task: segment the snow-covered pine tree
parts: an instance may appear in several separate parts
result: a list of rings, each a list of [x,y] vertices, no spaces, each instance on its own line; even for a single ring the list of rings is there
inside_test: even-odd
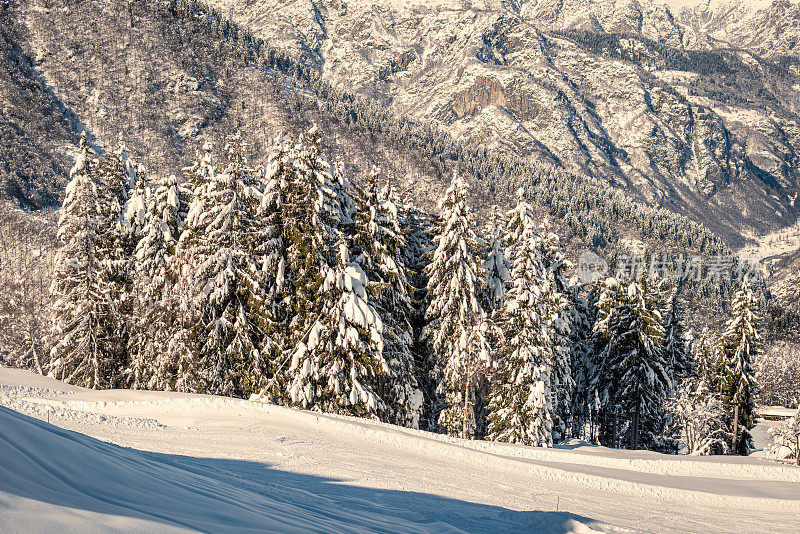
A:
[[[291,369],[294,373],[290,389],[292,401],[304,407],[328,412],[367,417],[381,417],[385,410],[385,404],[376,391],[379,377],[391,371],[383,356],[383,324],[377,311],[369,304],[368,279],[358,264],[350,261],[347,243],[340,241],[336,267],[326,268],[326,277],[321,287],[324,295],[322,310],[305,339],[295,348]]]
[[[131,364],[131,388],[138,389],[175,390],[178,386],[179,368],[183,370],[181,381],[185,384],[197,382],[196,367],[185,360],[187,352],[173,349],[168,345],[179,329],[178,323],[180,304],[176,287],[178,280],[176,269],[176,247],[184,217],[188,210],[188,198],[179,185],[175,176],[171,176],[166,180],[148,186],[146,194],[134,193],[128,204],[128,218],[141,220],[135,225],[139,237],[134,257],[134,276],[133,285],[135,320],[130,344]],[[197,391],[197,385],[182,390]]]
[[[663,404],[672,388],[672,382],[667,369],[663,351],[663,327],[659,308],[664,304],[664,292],[662,283],[644,276],[623,288],[614,281],[608,281],[598,303],[599,315],[595,328],[599,344],[593,386],[598,393],[601,414],[599,418],[601,443],[612,446],[623,445],[623,433],[627,433],[626,445],[631,448],[647,447],[651,448],[659,445],[664,423]]]
[[[401,227],[406,241],[402,254],[412,295],[413,312],[410,318],[413,331],[413,343],[412,352],[415,358],[416,380],[423,395],[423,404],[420,421],[420,428],[431,431],[436,431],[438,412],[435,412],[438,399],[436,391],[439,381],[435,381],[431,371],[436,366],[436,356],[425,333],[426,324],[427,288],[428,280],[426,269],[430,262],[430,255],[435,249],[433,240],[438,224],[435,217],[406,204],[402,204],[400,208]]]
[[[187,215],[186,228],[180,239],[181,246],[187,249],[188,267],[182,274],[191,276],[199,318],[197,325],[198,356],[202,367],[202,377],[206,392],[225,395],[248,395],[263,385],[262,361],[259,348],[262,338],[258,318],[263,302],[260,280],[262,264],[253,252],[257,242],[263,238],[261,219],[257,213],[261,200],[257,172],[247,166],[240,136],[230,136],[226,146],[227,164],[223,172],[217,172],[207,150],[194,166],[198,183]]]
[[[149,290],[151,285],[157,285],[157,281],[151,278],[151,273],[145,274],[146,267],[143,262],[161,256],[161,242],[153,242],[148,225],[155,209],[152,189],[148,179],[142,178],[137,181],[134,189],[129,192],[129,197],[122,214],[123,222],[136,244],[129,266],[131,292],[130,297],[131,301],[128,328],[127,350],[130,364],[126,370],[126,384],[132,389],[147,389],[148,376],[150,371],[149,364],[144,358],[144,348],[149,337],[147,317],[148,311],[153,305],[153,292]],[[149,253],[144,261],[139,256],[140,248],[146,248]]]
[[[591,418],[591,436],[593,442],[614,447],[619,446],[618,438],[620,423],[619,407],[616,403],[619,386],[617,371],[613,366],[618,317],[625,300],[625,287],[612,277],[603,281],[597,290],[596,319],[593,325],[591,360],[588,368],[590,372],[588,401]]]
[[[191,166],[184,168],[184,174],[183,187],[187,192],[190,199],[192,199],[200,193],[201,187],[209,182],[216,172],[216,162],[214,156],[212,143],[206,142],[196,154]]]
[[[748,282],[744,281],[734,297],[732,313],[720,338],[717,347],[720,362],[724,365],[720,379],[721,399],[728,410],[729,419],[734,441],[732,448],[733,454],[747,454],[752,448],[752,439],[748,431],[755,425],[755,392],[757,387],[755,375],[752,369],[752,363],[763,351],[762,339],[758,329],[759,317],[757,313],[757,303]]]
[[[704,327],[700,334],[700,336],[694,339],[691,348],[695,365],[694,372],[699,380],[704,382],[707,389],[715,393],[719,393],[718,382],[718,377],[714,371],[715,355],[715,351],[710,332],[708,328]]]
[[[491,221],[483,233],[478,236],[483,241],[485,261],[482,267],[484,278],[481,288],[481,306],[489,318],[496,314],[504,305],[509,279],[509,262],[506,256],[504,235],[505,227],[505,221],[503,215],[496,208]],[[487,403],[489,398],[490,386],[489,381],[484,377],[480,377],[475,394],[480,403],[476,406],[475,417],[479,425],[476,429],[476,436],[485,436],[487,432],[486,424],[487,420]],[[491,347],[491,354],[496,352],[495,347]]]
[[[383,324],[378,313],[369,301],[368,280],[360,266],[351,260],[343,230],[351,228],[353,203],[348,184],[341,169],[334,175],[321,152],[320,137],[315,127],[311,129],[293,150],[294,172],[286,192],[283,218],[287,268],[284,279],[294,293],[288,304],[290,308],[293,351],[287,386],[290,401],[305,408],[369,417],[380,417],[386,406],[376,392],[379,376],[390,371],[383,355]]]
[[[439,203],[441,222],[438,234],[434,239],[436,246],[431,262],[426,269],[428,280],[427,334],[432,344],[436,359],[432,374],[440,400],[434,410],[439,413],[438,422],[449,434],[465,437],[473,437],[477,425],[474,412],[476,404],[475,391],[485,368],[489,366],[484,333],[485,315],[479,303],[479,275],[476,257],[479,247],[474,218],[466,200],[466,184],[456,172],[452,181]]]
[[[340,200],[336,196],[338,187],[335,183],[328,163],[322,155],[320,146],[321,138],[315,127],[303,134],[290,152],[293,168],[291,177],[284,192],[282,211],[282,237],[286,253],[285,268],[283,279],[290,319],[289,330],[293,334],[290,343],[294,347],[306,337],[319,312],[320,289],[327,273],[327,268],[336,266],[338,242],[341,236],[340,228],[344,223]]]
[[[615,363],[619,370],[620,381],[619,402],[629,421],[629,446],[634,449],[642,445],[652,447],[658,443],[662,431],[663,419],[662,406],[673,386],[664,356],[662,319],[658,309],[663,303],[663,290],[659,281],[644,277],[639,281],[631,283],[628,287],[627,304],[620,315],[617,351]]]
[[[392,196],[390,186],[380,187],[379,180],[380,170],[373,166],[364,188],[360,192],[352,242],[353,259],[364,271],[369,281],[370,301],[381,317],[384,327],[384,346],[383,355],[389,366],[390,372],[380,377],[378,392],[387,405],[386,420],[399,425],[418,428],[422,403],[422,393],[417,386],[414,356],[411,350],[413,345],[413,332],[410,320],[413,313],[409,284],[401,253],[407,244],[399,224],[398,207]]]
[[[292,319],[292,304],[295,294],[291,281],[294,270],[287,260],[287,243],[292,243],[292,238],[287,231],[292,221],[285,220],[287,201],[290,186],[294,187],[294,164],[290,148],[282,138],[278,136],[270,149],[264,174],[265,188],[258,214],[263,219],[264,238],[259,244],[257,250],[262,257],[263,290],[265,300],[262,313],[264,340],[262,353],[266,366],[267,383],[257,397],[274,402],[283,402],[285,395],[292,345],[291,323]]]
[[[570,354],[571,374],[574,384],[570,406],[571,410],[569,418],[570,423],[569,436],[580,439],[591,439],[590,424],[590,407],[592,401],[590,383],[592,375],[592,327],[596,318],[596,305],[597,293],[591,289],[586,296],[582,296],[578,287],[573,287],[573,291],[570,296],[571,302],[570,308],[571,314],[569,323],[571,327],[570,338]]]
[[[488,412],[488,439],[546,447],[553,445],[553,426],[550,390],[553,347],[551,321],[554,310],[551,299],[554,292],[553,282],[544,263],[542,243],[535,224],[532,207],[520,196],[517,207],[508,214],[508,232],[509,256],[511,263],[510,286],[503,311],[505,338],[501,345],[500,369],[492,381]]]
[[[545,219],[538,229],[542,253],[542,261],[548,277],[551,290],[545,296],[549,306],[548,322],[551,330],[551,359],[552,363],[550,391],[553,422],[553,439],[557,442],[566,438],[571,410],[571,404],[575,382],[572,374],[571,355],[571,336],[573,312],[570,305],[574,292],[568,281],[567,272],[572,266],[565,257],[558,235],[552,231],[549,221]]]
[[[110,351],[104,323],[105,296],[100,275],[100,261],[97,248],[101,239],[99,218],[101,209],[94,177],[97,167],[96,155],[89,145],[84,132],[67,187],[59,221],[58,237],[63,246],[56,255],[51,293],[55,299],[50,310],[53,324],[50,340],[51,349],[49,373],[56,378],[72,384],[95,389],[110,387],[114,355]]]
[[[664,319],[664,353],[670,375],[676,384],[694,373],[693,355],[686,340],[686,334],[683,323],[682,309],[679,299],[680,288],[677,288],[669,298]]]
[[[143,169],[139,171],[129,156],[125,144],[120,140],[118,148],[100,159],[95,172],[100,210],[98,233],[100,237],[97,248],[100,268],[99,273],[104,294],[104,325],[113,361],[111,368],[113,385],[122,387],[127,381],[127,371],[129,367],[128,347],[132,320],[132,260],[136,241],[135,230],[125,218],[125,209],[132,192],[136,192],[139,175],[144,175]],[[147,190],[145,183],[140,192]]]
[[[485,274],[485,309],[490,313],[503,307],[508,283],[510,278],[509,271],[509,262],[506,257],[502,232],[504,224],[502,219],[499,215],[495,214],[492,226],[487,230],[489,243],[487,259],[483,267]]]

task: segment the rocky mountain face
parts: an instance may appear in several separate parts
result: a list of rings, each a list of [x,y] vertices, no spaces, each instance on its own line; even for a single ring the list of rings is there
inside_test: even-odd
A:
[[[699,0],[679,7],[675,5],[673,9],[680,24],[686,28],[686,35],[694,36],[695,40],[687,40],[705,48],[720,47],[731,47],[744,49],[763,57],[779,59],[784,56],[798,56],[797,44],[800,39],[800,6],[796,0]]]
[[[695,2],[679,10],[657,0],[410,1],[316,0],[211,0],[211,4],[274,45],[302,59],[337,87],[372,97],[399,114],[437,123],[458,138],[491,149],[524,154],[534,161],[545,160],[575,172],[599,177],[652,205],[663,206],[705,224],[738,247],[751,238],[793,223],[797,218],[799,122],[796,111],[800,102],[800,65],[791,51],[797,5],[787,0],[776,0],[759,10],[748,2]],[[769,46],[763,36],[779,30],[782,49]]]
[[[72,122],[74,118],[67,111],[35,67],[32,57],[19,45],[26,39],[24,28],[16,23],[9,7],[5,2],[0,2],[0,67],[0,201],[5,197],[15,199],[21,206],[37,208],[55,202],[64,186],[68,167],[67,154],[76,141]]]

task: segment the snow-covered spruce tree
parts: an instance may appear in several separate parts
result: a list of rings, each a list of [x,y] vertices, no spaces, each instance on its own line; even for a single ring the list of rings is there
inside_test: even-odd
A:
[[[693,355],[687,342],[683,323],[682,308],[679,301],[679,290],[674,290],[667,304],[663,323],[664,329],[664,353],[670,375],[676,384],[694,373],[694,366]]]
[[[257,172],[247,166],[241,139],[236,135],[229,138],[226,148],[227,163],[223,172],[217,172],[206,150],[202,160],[192,167],[198,169],[199,185],[195,190],[180,243],[186,250],[189,268],[182,275],[191,277],[199,319],[196,325],[197,357],[201,363],[201,377],[206,391],[215,394],[242,396],[248,395],[263,385],[263,367],[259,350],[262,334],[258,328],[263,299],[260,282],[261,262],[253,251],[257,242],[263,238],[261,219],[257,213],[261,200]]]
[[[719,398],[722,393],[722,378],[725,373],[725,364],[723,355],[719,350],[718,345],[712,339],[712,334],[706,326],[701,332],[700,337],[693,341],[692,349],[695,366],[694,374],[705,383],[706,388]]]
[[[290,154],[292,165],[291,177],[283,193],[282,220],[282,234],[286,257],[283,280],[290,315],[289,331],[293,333],[290,343],[293,347],[306,337],[319,312],[320,290],[328,268],[337,264],[337,247],[344,222],[336,187],[328,164],[321,152],[319,132],[313,129],[301,136],[299,141]]]
[[[284,236],[287,258],[285,280],[294,292],[290,302],[293,351],[287,386],[290,401],[305,408],[368,417],[382,417],[385,411],[385,404],[376,391],[380,376],[389,372],[389,366],[383,356],[383,324],[378,313],[371,304],[368,292],[369,281],[360,266],[351,259],[343,230],[351,228],[353,203],[347,182],[342,172],[333,173],[321,152],[319,135],[315,128],[303,135],[292,153],[294,172],[286,192],[284,219]]]
[[[137,191],[138,176],[144,174],[143,169],[138,169],[129,156],[124,144],[121,140],[118,148],[100,159],[95,172],[100,210],[98,231],[100,238],[97,247],[100,268],[99,273],[106,297],[104,301],[104,326],[107,330],[106,336],[115,361],[113,383],[119,387],[127,382],[127,370],[129,366],[128,349],[132,319],[132,260],[136,241],[135,230],[125,218],[125,209],[131,193]],[[147,188],[145,183],[140,194]]]
[[[590,363],[588,369],[590,373],[588,398],[591,423],[591,439],[596,443],[618,447],[619,407],[615,403],[619,385],[613,364],[614,339],[619,311],[624,302],[624,286],[616,279],[612,277],[603,281],[597,289],[596,318],[592,328],[592,346]]]
[[[59,379],[75,385],[96,389],[111,387],[115,354],[110,350],[104,320],[106,294],[100,276],[100,261],[97,248],[101,239],[99,217],[101,209],[94,177],[97,167],[97,161],[84,133],[81,138],[79,152],[75,159],[60,216],[58,236],[63,246],[56,255],[51,293],[55,299],[50,310],[53,324],[50,340],[51,348],[49,373]]]
[[[479,276],[476,256],[479,246],[475,230],[475,220],[466,201],[466,183],[455,173],[453,180],[439,203],[441,222],[438,234],[434,239],[436,249],[426,270],[428,281],[427,333],[437,358],[431,375],[436,382],[439,400],[434,410],[439,413],[438,422],[449,434],[469,438],[473,437],[477,424],[474,411],[478,401],[475,397],[475,390],[485,369],[489,364],[484,334],[485,327],[481,326],[486,319],[479,303]]]
[[[620,324],[622,328],[618,336],[620,352],[617,359],[621,372],[620,402],[630,421],[630,448],[637,448],[641,445],[652,448],[658,444],[664,425],[663,404],[673,387],[663,349],[664,338],[662,319],[658,310],[664,303],[664,292],[661,282],[644,277],[628,286],[628,307],[622,314]]]
[[[487,259],[483,267],[485,274],[485,290],[484,307],[490,313],[503,307],[508,283],[510,278],[509,271],[509,262],[506,257],[502,232],[504,224],[502,219],[496,214],[494,218],[494,225],[488,229],[488,239],[489,243]]]
[[[135,188],[131,190],[122,214],[123,222],[136,243],[136,247],[130,261],[129,269],[131,297],[128,325],[127,349],[129,364],[126,370],[126,384],[133,389],[147,389],[148,364],[143,358],[143,350],[148,338],[146,323],[147,310],[152,307],[153,292],[149,291],[151,283],[158,285],[158,281],[152,280],[149,273],[145,274],[145,266],[138,256],[141,248],[146,248],[150,254],[146,259],[161,256],[160,243],[147,239],[150,232],[147,228],[151,214],[155,209],[152,189],[148,179],[142,178],[136,181]]]
[[[590,395],[590,382],[592,375],[592,327],[596,318],[596,292],[591,289],[584,298],[577,287],[573,287],[573,291],[570,296],[571,302],[570,308],[571,314],[569,323],[571,327],[570,338],[570,354],[571,374],[574,384],[570,406],[570,426],[569,435],[574,438],[591,440],[590,407],[593,399]]]
[[[504,219],[496,210],[493,215],[492,222],[487,229],[485,235],[481,236],[488,251],[484,253],[486,260],[482,267],[484,274],[484,279],[481,290],[481,305],[488,315],[494,314],[504,306],[508,282],[510,278],[509,271],[509,261],[505,254],[504,225]],[[476,419],[481,425],[476,428],[476,435],[484,437],[487,433],[486,423],[487,419],[487,404],[490,385],[487,379],[481,379],[476,390],[476,398],[483,399],[476,408]],[[492,347],[492,353],[496,352]]]
[[[546,218],[538,228],[542,252],[542,261],[548,277],[551,290],[545,295],[549,308],[547,319],[550,327],[552,347],[551,362],[552,362],[550,390],[553,421],[553,439],[557,442],[565,439],[568,431],[572,397],[575,384],[571,366],[571,336],[573,312],[570,306],[574,291],[567,278],[567,272],[571,266],[565,257],[558,235],[552,231],[549,222]]]
[[[131,196],[127,211],[127,219],[140,221],[130,225],[137,228],[138,241],[133,262],[134,320],[130,346],[131,364],[130,388],[139,389],[173,390],[177,388],[179,369],[185,369],[194,375],[197,369],[181,360],[186,357],[185,351],[170,349],[169,345],[179,326],[178,321],[180,305],[176,288],[178,277],[175,252],[183,220],[188,210],[188,198],[173,175],[166,180],[148,186],[145,194],[139,193],[141,185],[137,186],[137,192]],[[187,379],[196,383],[197,376]],[[184,375],[183,383],[188,381]]]
[[[387,406],[387,420],[399,425],[418,428],[422,403],[422,393],[417,386],[414,356],[411,350],[413,345],[413,332],[410,320],[413,310],[405,266],[401,256],[406,242],[399,224],[398,209],[388,186],[381,188],[379,182],[379,169],[373,167],[364,188],[358,196],[354,235],[351,241],[352,258],[364,271],[369,281],[370,302],[378,312],[384,326],[384,344],[383,355],[389,366],[390,372],[380,377],[378,391]]]
[[[535,446],[550,447],[553,443],[553,427],[550,389],[553,354],[553,345],[551,321],[554,312],[552,297],[554,292],[553,281],[544,263],[543,248],[533,217],[532,207],[520,196],[517,207],[508,214],[508,230],[509,256],[511,264],[510,286],[503,311],[505,339],[501,344],[500,368],[492,381],[488,421],[489,439]]]
[[[623,445],[623,433],[627,433],[626,445],[631,448],[653,448],[659,445],[664,423],[663,405],[672,387],[663,352],[663,334],[662,319],[658,309],[664,304],[664,292],[661,282],[645,277],[629,284],[623,293],[614,282],[608,282],[598,303],[600,313],[595,328],[599,343],[593,385],[600,401],[600,439],[603,444],[617,446]]]
[[[258,214],[262,219],[264,234],[257,250],[262,256],[262,267],[264,302],[261,317],[263,324],[264,342],[261,353],[266,365],[267,382],[258,396],[271,402],[284,402],[286,388],[286,376],[291,358],[292,340],[291,324],[294,293],[292,282],[293,266],[288,264],[286,244],[292,242],[287,230],[291,222],[286,220],[286,206],[290,186],[294,185],[294,165],[290,148],[282,138],[278,136],[270,149],[264,174],[265,188]]]
[[[436,357],[425,331],[426,326],[427,292],[428,279],[426,269],[430,262],[430,255],[435,249],[433,240],[438,224],[436,218],[407,204],[403,204],[400,209],[401,228],[407,244],[402,251],[402,257],[406,270],[412,296],[413,311],[410,320],[413,331],[412,353],[415,359],[416,381],[423,395],[423,405],[420,420],[420,428],[431,431],[437,430],[438,404],[438,396],[436,390],[438,383],[432,375],[431,370],[436,366]]]
[[[379,376],[391,372],[383,356],[383,324],[376,309],[370,305],[367,291],[368,279],[358,264],[350,261],[347,243],[340,241],[337,266],[326,269],[326,276],[321,288],[325,295],[321,312],[305,339],[295,348],[291,369],[295,373],[290,388],[292,400],[305,408],[312,408],[326,412],[368,417],[381,417],[385,412],[385,405],[376,392]]]
[[[754,396],[757,388],[755,375],[752,369],[752,363],[763,351],[761,336],[758,331],[757,303],[747,281],[744,281],[734,297],[732,315],[718,341],[717,348],[719,360],[724,365],[720,378],[721,399],[728,410],[730,428],[733,434],[732,453],[737,454],[747,454],[752,448],[752,439],[748,431],[755,425],[755,401]]]
[[[774,427],[769,429],[772,439],[769,449],[772,453],[780,454],[784,448],[788,450],[789,454],[794,458],[797,465],[800,466],[800,407],[797,412],[778,427]]]

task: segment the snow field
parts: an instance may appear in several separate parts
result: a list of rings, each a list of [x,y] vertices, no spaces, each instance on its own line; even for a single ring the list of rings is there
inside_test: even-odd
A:
[[[512,532],[521,530],[552,532],[632,531],[722,532],[733,530],[730,519],[746,531],[794,532],[800,528],[800,470],[762,458],[672,457],[652,453],[610,450],[578,443],[547,450],[484,442],[471,442],[370,421],[302,411],[241,400],[207,396],[122,390],[100,391],[81,390],[26,372],[1,368],[0,373],[0,405],[46,421],[48,410],[53,424],[92,436],[79,436],[14,416],[46,433],[29,442],[23,439],[22,449],[48,442],[47,431],[79,441],[97,438],[134,449],[123,449],[103,443],[116,465],[119,450],[143,462],[168,456],[169,480],[183,480],[214,501],[223,517],[227,506],[216,503],[220,498],[245,508],[242,532],[276,511],[275,500],[296,505],[302,510],[280,508],[285,524],[301,525],[333,510],[349,512],[338,522],[327,523],[328,531],[382,530],[378,525],[391,525],[399,531],[426,531],[421,526],[436,521],[433,531]],[[61,508],[38,512],[48,499],[39,494],[9,491],[7,477],[0,477],[0,504],[15,512],[0,512],[0,531],[11,524],[24,525],[38,517],[63,518],[74,526],[98,524],[97,530],[141,530],[163,511],[157,498],[136,501],[131,495],[118,497],[137,512],[121,518],[114,502],[110,508],[82,505],[73,494]],[[197,514],[194,502],[170,512],[168,521],[191,529],[214,530],[215,519],[206,517],[195,524],[180,522]],[[174,491],[170,486],[159,487],[160,464],[144,470],[145,481],[129,481],[152,489],[153,494]],[[60,444],[45,465],[57,472],[66,463],[84,461],[66,456]],[[551,516],[557,505],[578,516]],[[0,438],[8,441],[7,418],[0,426]],[[19,459],[4,458],[0,466],[18,466]],[[449,499],[446,504],[431,504],[430,499]],[[183,493],[181,499],[200,499],[192,493]],[[326,481],[305,486],[299,480]],[[39,485],[45,492],[56,491],[53,486]],[[100,492],[104,483],[101,479],[93,487]],[[156,519],[159,532],[167,524]]]

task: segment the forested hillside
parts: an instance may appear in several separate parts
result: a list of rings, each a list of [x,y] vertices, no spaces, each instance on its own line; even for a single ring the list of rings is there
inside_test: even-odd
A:
[[[753,363],[763,352],[761,342],[787,338],[798,316],[785,308],[714,232],[684,216],[639,202],[583,169],[576,174],[553,162],[453,137],[432,123],[397,115],[379,99],[338,89],[302,58],[287,54],[200,2],[180,0],[145,2],[37,0],[2,4],[11,76],[5,99],[17,122],[29,114],[39,145],[8,151],[8,163],[19,170],[28,161],[36,172],[13,171],[5,195],[0,272],[13,290],[0,296],[1,318],[14,332],[3,337],[0,353],[7,362],[55,374],[60,379],[94,388],[127,387],[248,396],[301,407],[367,417],[461,435],[547,446],[566,437],[585,437],[608,445],[674,450],[676,429],[669,426],[665,403],[686,382],[685,403],[704,403],[710,387],[721,396],[713,441],[697,445],[715,450],[747,451],[754,414]],[[610,270],[591,282],[574,276],[588,251],[605,258]],[[40,105],[24,106],[16,86],[25,86]],[[57,244],[54,216],[32,207],[60,206]],[[574,31],[563,38],[585,39]]]

